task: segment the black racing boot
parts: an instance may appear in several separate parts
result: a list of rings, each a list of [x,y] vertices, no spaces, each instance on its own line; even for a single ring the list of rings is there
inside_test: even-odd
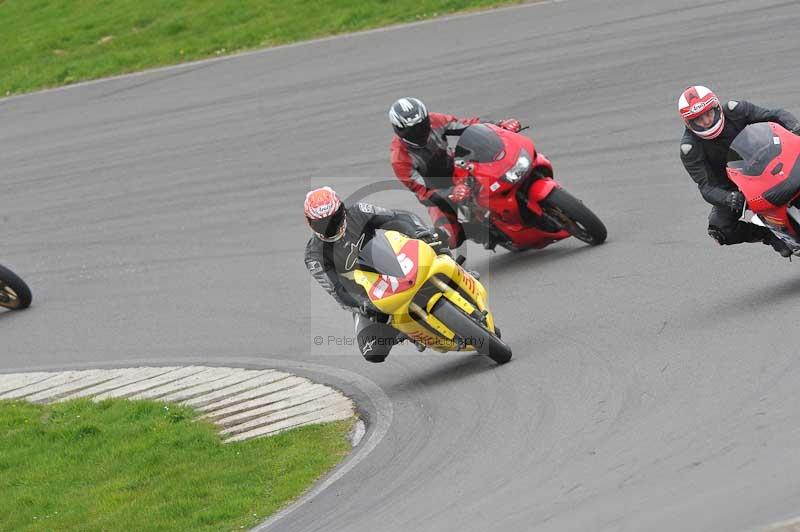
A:
[[[767,245],[771,245],[775,251],[779,253],[784,258],[792,256],[792,251],[785,242],[772,233],[761,242]]]
[[[463,267],[464,262],[466,261],[466,257],[462,255],[459,255],[455,260],[455,261],[458,265]],[[480,278],[480,273],[476,271],[472,270],[465,270],[466,271],[477,280],[481,279]]]
[[[485,249],[491,251],[495,251],[496,247],[500,240],[492,233],[487,231],[486,235],[481,243]]]

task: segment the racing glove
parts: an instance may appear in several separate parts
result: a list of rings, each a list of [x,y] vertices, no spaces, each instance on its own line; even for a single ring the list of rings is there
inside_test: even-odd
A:
[[[726,200],[726,204],[732,211],[738,215],[740,215],[743,213],[746,203],[744,195],[738,191],[731,191]]]
[[[522,127],[518,119],[512,118],[508,118],[498,122],[497,125],[502,128],[515,133],[520,131]]]
[[[443,249],[443,243],[438,233],[432,231],[428,229],[420,229],[415,235],[416,239],[422,240],[431,246],[437,254],[448,253],[446,249]]]
[[[468,185],[462,183],[455,186],[453,188],[448,196],[450,200],[456,203],[460,203],[470,197],[472,190]]]
[[[432,231],[428,229],[420,229],[415,232],[414,238],[425,241],[427,244],[436,240],[438,235]]]

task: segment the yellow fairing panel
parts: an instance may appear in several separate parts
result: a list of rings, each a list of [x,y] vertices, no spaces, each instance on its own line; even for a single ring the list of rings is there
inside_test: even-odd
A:
[[[354,270],[354,280],[365,289],[374,305],[383,312],[392,316],[391,325],[408,336],[438,351],[446,352],[458,349],[458,345],[452,341],[455,335],[449,328],[429,313],[440,297],[444,297],[468,314],[486,311],[487,293],[483,285],[468,273],[451,258],[445,255],[436,255],[432,248],[423,242],[411,239],[395,231],[387,231],[386,236],[401,263],[407,252],[416,262],[416,277],[411,284],[402,285],[401,280],[387,276],[360,270]],[[417,322],[423,317],[408,312],[414,297],[427,281],[437,289],[424,305],[420,305],[427,327]],[[494,331],[493,317],[489,311],[486,316],[489,330]],[[462,296],[459,290],[469,297]],[[476,305],[468,299],[475,301]]]

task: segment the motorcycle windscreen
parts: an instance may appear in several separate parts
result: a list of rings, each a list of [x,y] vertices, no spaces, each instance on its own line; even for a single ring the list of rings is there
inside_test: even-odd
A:
[[[756,123],[747,126],[743,131],[739,133],[732,143],[728,153],[728,167],[735,169],[748,176],[759,176],[765,171],[770,162],[781,154],[781,142],[779,137],[775,135],[768,123]]]
[[[494,131],[485,125],[481,124],[476,124],[465,129],[459,139],[455,149],[455,156],[456,158],[474,162],[490,162],[501,159],[503,155],[504,146],[502,141]]]
[[[359,255],[359,263],[369,269],[378,273],[394,277],[402,278],[406,275],[398,260],[397,256],[392,246],[383,232],[377,231],[374,237],[364,245]]]

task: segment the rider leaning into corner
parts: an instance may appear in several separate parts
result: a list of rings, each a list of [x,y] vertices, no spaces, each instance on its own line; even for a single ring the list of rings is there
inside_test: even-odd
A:
[[[366,360],[372,362],[383,362],[394,344],[404,340],[405,336],[387,324],[389,317],[378,310],[372,303],[364,291],[353,279],[353,270],[357,267],[359,254],[365,244],[373,238],[378,229],[393,230],[431,244],[438,253],[448,253],[446,249],[440,249],[438,245],[438,235],[425,226],[417,216],[410,212],[391,210],[366,203],[358,203],[347,208],[334,190],[327,186],[310,191],[306,196],[304,206],[306,220],[313,234],[306,246],[304,259],[307,269],[325,290],[345,309],[353,313],[359,350]]]
[[[418,98],[404,97],[393,103],[388,114],[395,134],[390,147],[392,169],[396,176],[427,208],[434,227],[441,234],[447,234],[449,247],[455,249],[463,243],[465,236],[463,228],[459,223],[453,204],[463,201],[471,192],[466,185],[453,186],[454,158],[447,141],[447,136],[459,136],[468,126],[482,122],[478,117],[460,118],[453,115],[428,112],[426,107]],[[518,119],[511,118],[495,122],[487,122],[517,133],[521,128]]]
[[[686,126],[681,142],[681,159],[688,173],[697,184],[703,198],[713,206],[709,216],[708,234],[721,245],[730,245],[745,242],[762,242],[771,246],[784,257],[791,256],[791,250],[767,228],[739,220],[745,208],[745,197],[727,176],[726,169],[728,149],[735,138],[747,125],[759,122],[776,122],[796,134],[800,131],[800,121],[790,113],[782,109],[766,109],[744,100],[731,100],[723,105],[713,91],[704,86],[697,85],[686,88],[679,98],[678,110]]]

